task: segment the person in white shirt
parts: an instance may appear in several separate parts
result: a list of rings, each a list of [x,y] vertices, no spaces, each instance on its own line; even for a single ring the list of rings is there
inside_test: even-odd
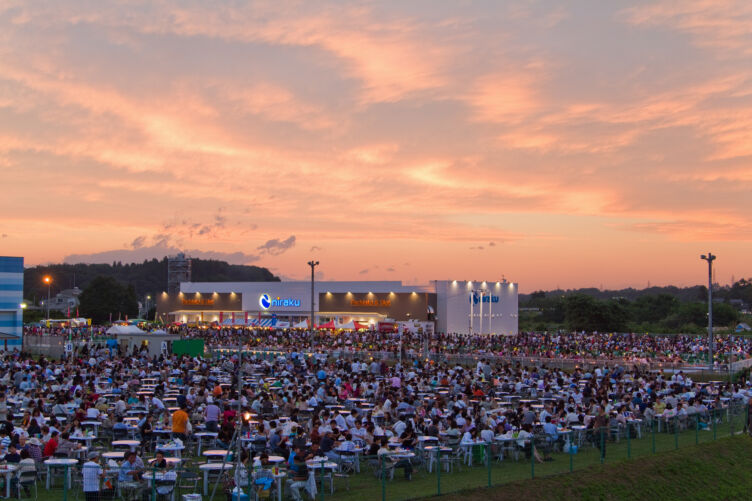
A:
[[[88,454],[88,461],[82,465],[83,489],[86,501],[99,501],[100,493],[100,479],[104,477],[104,473],[99,463],[99,454],[97,451],[93,451]]]
[[[334,420],[336,423],[337,427],[341,430],[347,429],[349,427],[348,426],[345,419],[339,412],[340,411],[335,411],[335,415]]]
[[[100,413],[100,412],[96,407],[92,406],[88,408],[86,412],[86,416],[87,420],[95,420],[99,419]]]
[[[349,430],[354,440],[356,439],[365,441],[367,431],[362,425],[359,420],[355,422],[355,426]]]
[[[158,395],[154,395],[152,398],[151,402],[152,406],[154,409],[154,413],[157,415],[161,413],[165,410],[165,407],[163,403],[157,396]]]
[[[401,436],[404,431],[406,428],[406,423],[400,419],[394,424],[393,429],[394,432],[396,436]]]

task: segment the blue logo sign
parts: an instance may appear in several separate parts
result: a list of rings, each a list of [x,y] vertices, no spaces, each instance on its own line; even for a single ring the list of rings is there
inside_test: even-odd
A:
[[[273,307],[290,308],[300,307],[302,302],[298,299],[292,298],[286,298],[278,297],[274,298],[265,293],[259,297],[259,305],[263,310],[267,310]]]
[[[499,303],[500,298],[498,297],[500,296],[495,296],[483,295],[482,300],[483,298],[483,303]],[[472,300],[473,304],[479,304],[480,302],[480,295],[476,293],[472,293]]]
[[[267,310],[270,308],[271,304],[271,299],[269,295],[267,294],[262,294],[259,299],[259,304],[262,309]]]

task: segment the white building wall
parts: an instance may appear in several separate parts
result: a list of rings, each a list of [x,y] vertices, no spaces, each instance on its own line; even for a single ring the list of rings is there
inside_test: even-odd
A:
[[[504,281],[500,282],[494,281],[473,282],[465,281],[436,281],[437,303],[438,309],[437,332],[466,333],[472,332],[478,334],[501,334],[510,335],[518,333],[518,284]],[[485,299],[481,310],[480,303],[480,294],[476,292],[471,314],[471,297],[473,291],[484,290]]]

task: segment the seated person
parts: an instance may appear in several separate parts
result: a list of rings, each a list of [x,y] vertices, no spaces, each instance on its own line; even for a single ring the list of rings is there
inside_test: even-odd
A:
[[[381,439],[381,446],[377,453],[380,461],[383,460],[385,466],[389,466],[389,462],[395,468],[403,468],[406,481],[411,479],[413,467],[409,460],[405,459],[394,458],[388,446],[388,439],[385,437]]]
[[[118,481],[122,487],[137,488],[141,485],[139,483],[143,470],[143,465],[139,469],[137,462],[137,454],[133,451],[129,451],[126,456],[118,471]]]
[[[306,487],[308,480],[308,468],[303,457],[301,453],[301,455],[295,455],[293,466],[291,468],[292,479],[289,483],[289,490],[292,496],[295,501],[302,501],[302,497],[299,489]]]
[[[68,457],[70,457],[73,451],[81,448],[81,444],[76,443],[70,440],[69,439],[69,433],[67,432],[63,432],[59,441],[55,454],[60,455],[64,454]]]
[[[157,468],[163,469],[168,467],[168,462],[167,462],[163,452],[162,451],[158,451],[157,450],[155,459],[152,463],[151,466],[153,466]]]

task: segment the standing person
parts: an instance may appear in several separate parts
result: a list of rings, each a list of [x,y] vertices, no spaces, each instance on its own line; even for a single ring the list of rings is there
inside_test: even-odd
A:
[[[93,451],[88,454],[88,461],[82,465],[83,489],[86,501],[99,501],[100,497],[100,479],[104,477],[104,472],[99,463],[99,454],[97,451]]]
[[[172,414],[172,433],[173,437],[178,438],[184,442],[187,438],[187,430],[190,422],[188,413],[187,412],[186,404],[184,404]]]
[[[207,404],[204,412],[205,420],[205,427],[206,431],[213,432],[218,432],[218,425],[221,413],[220,408],[215,404],[213,398],[212,401]]]
[[[600,446],[601,460],[605,460],[606,448],[606,440],[608,433],[608,427],[609,421],[603,406],[601,404],[597,415],[594,419],[593,429],[594,441]]]

